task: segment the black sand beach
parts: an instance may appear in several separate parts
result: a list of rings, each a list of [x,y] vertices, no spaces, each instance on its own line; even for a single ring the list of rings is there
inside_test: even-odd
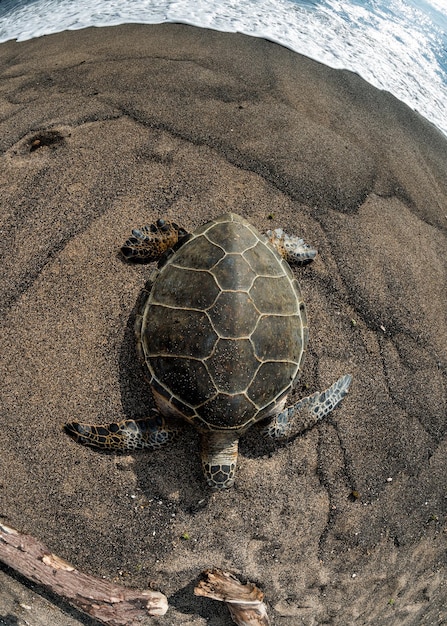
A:
[[[265,593],[272,625],[358,624],[413,626],[447,624],[447,489],[447,306],[447,141],[440,131],[388,93],[376,89],[351,72],[331,69],[265,40],[171,24],[91,29],[0,45],[1,326],[0,331],[0,513],[3,523],[38,537],[53,551],[86,572],[135,587],[153,586],[169,596],[170,610],[152,624],[226,626],[232,623],[224,606],[193,596],[193,587],[201,570],[218,566],[257,583]],[[315,263],[297,270],[310,318],[310,345],[302,377],[291,400],[326,387],[347,371],[353,373],[353,388],[341,407],[319,426],[277,449],[249,433],[242,442],[236,485],[225,493],[208,494],[202,476],[195,432],[188,427],[177,444],[156,453],[104,454],[77,445],[62,432],[63,423],[73,420],[103,422],[147,415],[153,403],[136,357],[133,333],[134,307],[150,269],[126,265],[116,254],[132,228],[165,216],[191,229],[228,210],[242,214],[261,230],[279,227],[304,237],[320,251]],[[7,571],[0,571],[0,625],[93,625],[92,621],[28,589]]]

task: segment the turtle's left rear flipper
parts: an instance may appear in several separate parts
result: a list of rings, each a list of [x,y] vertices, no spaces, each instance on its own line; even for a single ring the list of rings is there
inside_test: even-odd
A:
[[[153,418],[134,420],[127,420],[107,425],[94,425],[76,422],[72,422],[65,425],[65,432],[78,442],[88,446],[110,450],[128,450],[157,449],[173,440],[177,433],[176,425],[167,422],[160,414],[156,414]]]

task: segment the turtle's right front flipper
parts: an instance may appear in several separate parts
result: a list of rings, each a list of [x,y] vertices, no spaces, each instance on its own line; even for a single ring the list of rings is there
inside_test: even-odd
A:
[[[311,246],[305,243],[303,239],[296,236],[290,235],[284,232],[282,228],[278,228],[273,231],[269,230],[266,234],[270,243],[283,258],[290,262],[301,264],[306,264],[313,260],[317,255],[317,250]]]
[[[72,422],[65,425],[65,432],[78,442],[93,447],[111,450],[126,450],[157,449],[173,440],[178,432],[175,423],[167,423],[161,414],[156,414],[153,418],[134,420],[127,420],[103,426]]]

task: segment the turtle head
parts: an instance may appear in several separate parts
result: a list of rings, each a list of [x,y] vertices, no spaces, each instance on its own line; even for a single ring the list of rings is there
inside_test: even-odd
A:
[[[238,450],[238,442],[239,436],[233,431],[214,431],[202,433],[202,445],[201,454],[203,471],[208,485],[212,490],[220,490],[228,488],[232,486],[234,482],[237,462]]]

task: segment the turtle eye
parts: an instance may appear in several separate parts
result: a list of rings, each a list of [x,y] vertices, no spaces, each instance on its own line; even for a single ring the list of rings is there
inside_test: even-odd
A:
[[[166,224],[165,220],[161,219],[158,219],[157,221],[157,225],[159,228],[163,228],[161,227],[165,226],[165,222]]]

